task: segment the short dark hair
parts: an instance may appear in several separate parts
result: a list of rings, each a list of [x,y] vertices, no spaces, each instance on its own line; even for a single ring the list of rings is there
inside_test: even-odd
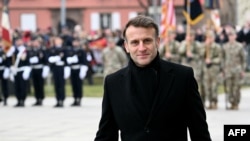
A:
[[[125,41],[126,39],[126,31],[129,26],[141,27],[148,28],[154,28],[155,30],[156,35],[154,36],[158,37],[159,35],[159,30],[158,26],[152,18],[146,16],[140,15],[136,17],[128,21],[128,22],[125,26],[124,30],[123,31],[123,37]]]

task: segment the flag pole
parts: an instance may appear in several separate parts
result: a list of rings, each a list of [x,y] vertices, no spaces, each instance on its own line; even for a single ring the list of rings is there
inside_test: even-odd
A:
[[[187,25],[186,30],[186,31],[189,36],[190,30],[190,22],[191,16],[190,18],[191,11],[190,4],[190,0],[187,0],[187,12],[189,16],[187,18],[187,23],[186,27]]]
[[[169,29],[168,20],[168,16],[169,8],[168,10],[169,6],[168,8],[169,2],[169,0],[166,0],[165,7],[166,5],[166,19],[164,25],[165,23],[165,31],[164,38],[167,38],[168,34],[168,27]]]
[[[6,11],[8,11],[8,5],[10,0],[2,0],[3,5],[2,10],[2,17],[1,17],[2,19],[1,24],[2,28],[2,32],[3,48],[5,53],[10,49],[11,45],[11,37],[10,33],[11,34],[9,30],[10,30],[10,20],[8,15],[6,15]]]
[[[187,16],[186,31],[186,36],[190,36],[190,26],[191,16],[190,18],[191,14],[190,1],[191,0],[186,0],[187,4],[187,12],[188,16]],[[188,41],[187,44],[186,54],[190,53],[190,44]]]
[[[209,18],[207,20],[207,29],[210,30],[211,30],[212,26],[212,25],[211,21],[212,23],[211,18],[211,10],[209,9],[207,9],[207,11]]]
[[[165,23],[166,24],[165,28],[166,26],[165,38],[170,38],[168,36],[168,34],[169,26],[167,22],[168,22],[167,19]],[[169,4],[170,0],[168,0],[166,1],[167,7],[166,5],[167,9],[167,18],[168,20],[169,12],[168,14],[169,10],[168,7],[169,9]],[[168,43],[165,45],[166,54],[167,53],[171,52],[170,51]],[[165,40],[166,40],[167,39],[165,39]]]

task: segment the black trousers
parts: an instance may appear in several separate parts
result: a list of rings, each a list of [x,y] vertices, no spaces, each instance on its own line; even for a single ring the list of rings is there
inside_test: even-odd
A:
[[[82,85],[83,81],[79,78],[79,75],[80,69],[71,69],[71,75],[70,79],[71,77],[71,82],[73,93],[73,97],[76,98],[82,98],[83,94],[82,89]]]
[[[18,101],[25,101],[25,100],[27,96],[27,88],[28,80],[24,80],[22,76],[23,72],[23,71],[19,72],[15,75],[15,80],[14,84],[15,88],[15,94]]]
[[[7,99],[9,95],[8,86],[8,79],[4,79],[3,76],[3,74],[4,70],[0,70],[0,74],[1,86],[3,97],[5,99]]]
[[[64,71],[64,66],[54,66],[52,72],[53,72],[54,84],[54,85],[56,96],[57,101],[64,101],[65,97],[65,86]]]
[[[42,69],[32,69],[32,75],[34,90],[35,94],[35,98],[38,100],[39,98],[40,100],[44,99],[44,79],[42,77]]]

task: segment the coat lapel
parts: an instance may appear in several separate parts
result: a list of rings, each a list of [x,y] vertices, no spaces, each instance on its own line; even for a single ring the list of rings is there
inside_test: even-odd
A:
[[[130,68],[127,68],[121,76],[120,79],[120,89],[122,93],[123,98],[124,96],[124,102],[125,100],[127,104],[127,108],[131,111],[129,112],[135,113],[135,114],[138,119],[142,119],[143,117],[143,115],[141,111],[140,112],[140,107],[141,107],[140,103],[137,102],[133,93],[132,94],[131,81],[131,77]]]
[[[168,99],[170,89],[172,88],[172,84],[174,80],[174,76],[170,71],[172,70],[171,65],[168,65],[167,68],[164,66],[163,67],[161,62],[161,67],[160,71],[159,82],[157,90],[155,99],[154,100],[150,115],[149,115],[147,124],[149,124],[152,120],[152,119],[158,110],[160,109],[161,105],[167,102],[167,97]]]
[[[172,71],[171,65],[163,66],[162,67],[162,63],[161,62],[161,67],[159,75],[159,82],[157,90],[155,94],[156,94],[149,116],[147,119],[147,121],[146,125],[149,124],[152,119],[157,111],[158,111],[160,106],[166,102],[168,102],[166,100],[169,95],[169,92],[172,87],[171,87],[174,80],[174,76],[175,75],[171,74],[171,69]],[[135,113],[136,117],[139,119],[144,119],[146,118],[142,116],[144,115],[142,110],[139,109],[143,108],[137,100],[132,92],[131,83],[131,74],[129,68],[127,68],[121,76],[120,79],[120,89],[122,93],[122,96],[124,96],[124,101],[126,101],[127,105],[127,106],[131,112]]]

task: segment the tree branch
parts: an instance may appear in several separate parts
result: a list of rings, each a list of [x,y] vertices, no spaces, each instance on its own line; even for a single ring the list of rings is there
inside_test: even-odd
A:
[[[139,4],[142,8],[147,9],[148,8],[145,3],[144,4],[142,0],[137,0]],[[147,0],[149,1],[151,0]]]

